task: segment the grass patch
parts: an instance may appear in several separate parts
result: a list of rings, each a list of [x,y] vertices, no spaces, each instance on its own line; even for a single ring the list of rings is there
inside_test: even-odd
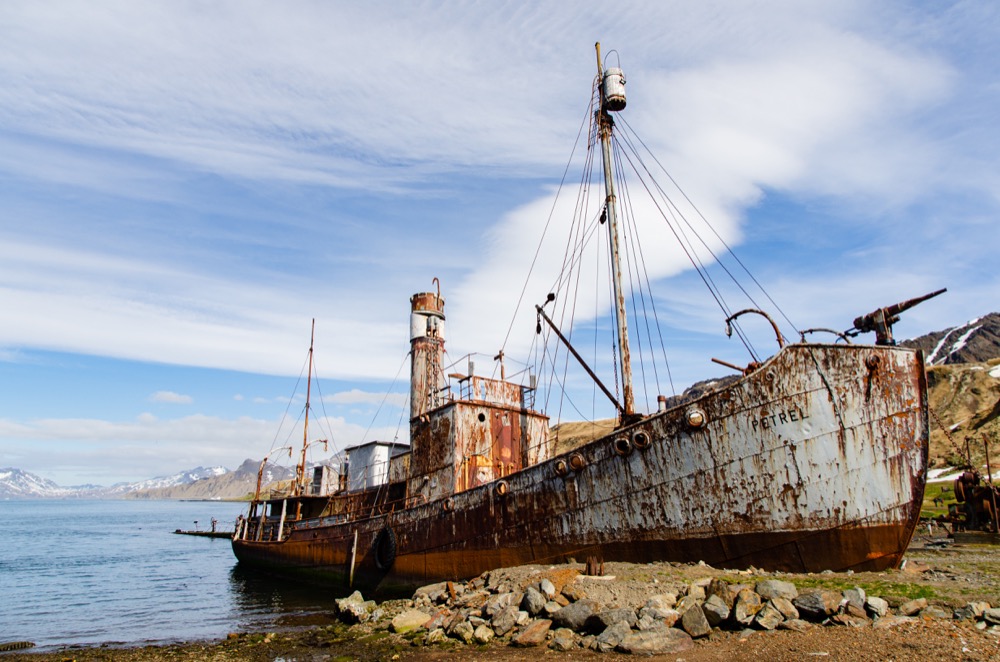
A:
[[[948,515],[948,508],[950,504],[957,504],[953,489],[953,485],[951,481],[939,483],[929,483],[926,485],[920,515],[923,518],[934,518]],[[934,499],[941,499],[936,505]]]
[[[852,581],[848,579],[836,577],[829,578],[814,578],[796,579],[795,583],[801,593],[803,589],[816,588],[841,592],[849,588],[860,587],[869,595],[888,599],[893,598],[905,601],[920,598],[932,599],[940,597],[934,587],[913,583],[905,583],[886,581]]]

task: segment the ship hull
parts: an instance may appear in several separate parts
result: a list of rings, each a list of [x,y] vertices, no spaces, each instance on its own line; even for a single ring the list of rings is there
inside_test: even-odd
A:
[[[351,521],[303,520],[287,524],[279,541],[258,541],[245,532],[232,543],[239,562],[289,572],[315,574],[382,592],[397,592],[434,581],[466,579],[496,567],[597,557],[607,561],[703,561],[714,566],[804,572],[886,569],[898,565],[916,527],[923,495],[928,449],[926,382],[922,353],[904,348],[849,345],[794,344],[784,348],[753,373],[692,403],[658,413],[567,453],[450,498]],[[698,409],[704,424],[695,427],[691,412]]]

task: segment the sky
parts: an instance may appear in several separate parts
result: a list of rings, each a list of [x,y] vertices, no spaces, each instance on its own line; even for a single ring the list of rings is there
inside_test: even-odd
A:
[[[528,287],[515,324],[510,323],[588,105],[596,68],[594,42],[625,71],[629,101],[623,115],[797,328],[849,328],[856,315],[946,286],[948,293],[905,313],[895,332],[902,339],[953,326],[1000,308],[997,261],[1000,160],[1000,76],[1000,6],[990,2],[685,2],[679,1],[565,2],[33,2],[0,2],[0,467],[19,467],[65,486],[142,480],[200,466],[235,466],[292,442],[300,415],[311,319],[316,319],[314,431],[332,441],[330,451],[373,439],[406,441],[409,296],[442,285],[450,359],[476,352],[477,373],[489,374],[500,346],[513,366],[527,358],[545,285]],[[709,357],[744,365],[749,360],[691,270],[655,236],[648,245],[649,273],[669,329],[672,391],[704,378],[729,374]],[[536,259],[541,284],[561,259],[561,246],[548,240]],[[596,306],[577,323],[606,326],[606,310]]]

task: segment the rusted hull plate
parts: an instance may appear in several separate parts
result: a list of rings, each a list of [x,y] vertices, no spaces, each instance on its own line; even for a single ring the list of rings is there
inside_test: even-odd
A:
[[[917,524],[925,481],[928,435],[924,366],[921,353],[903,348],[805,344],[786,347],[755,373],[692,404],[660,414],[577,449],[583,467],[559,474],[556,458],[505,477],[510,490],[502,496],[492,483],[453,496],[447,510],[437,501],[367,520],[330,525],[301,521],[282,543],[233,541],[240,562],[343,576],[349,572],[351,543],[358,532],[355,583],[385,589],[473,576],[491,568],[530,562],[549,562],[598,555],[607,560],[705,562],[718,567],[756,567],[782,571],[877,570],[897,566]],[[378,568],[373,550],[376,535],[390,528],[396,541],[391,568]],[[685,413],[695,406],[705,413],[702,428],[689,427]]]

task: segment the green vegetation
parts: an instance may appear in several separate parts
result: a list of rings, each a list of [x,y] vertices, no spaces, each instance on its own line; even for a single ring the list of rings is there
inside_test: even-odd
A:
[[[910,582],[901,582],[880,580],[868,581],[853,581],[848,577],[834,575],[829,578],[821,577],[795,578],[794,582],[800,591],[807,588],[819,588],[841,592],[847,589],[857,587],[864,589],[867,594],[881,597],[890,600],[895,599],[905,601],[920,598],[932,599],[940,597],[934,587]]]
[[[925,488],[924,497],[921,510],[921,518],[934,518],[948,515],[948,505],[957,503],[954,494],[951,481],[940,483],[928,483]],[[939,503],[935,503],[935,499],[939,499]]]

